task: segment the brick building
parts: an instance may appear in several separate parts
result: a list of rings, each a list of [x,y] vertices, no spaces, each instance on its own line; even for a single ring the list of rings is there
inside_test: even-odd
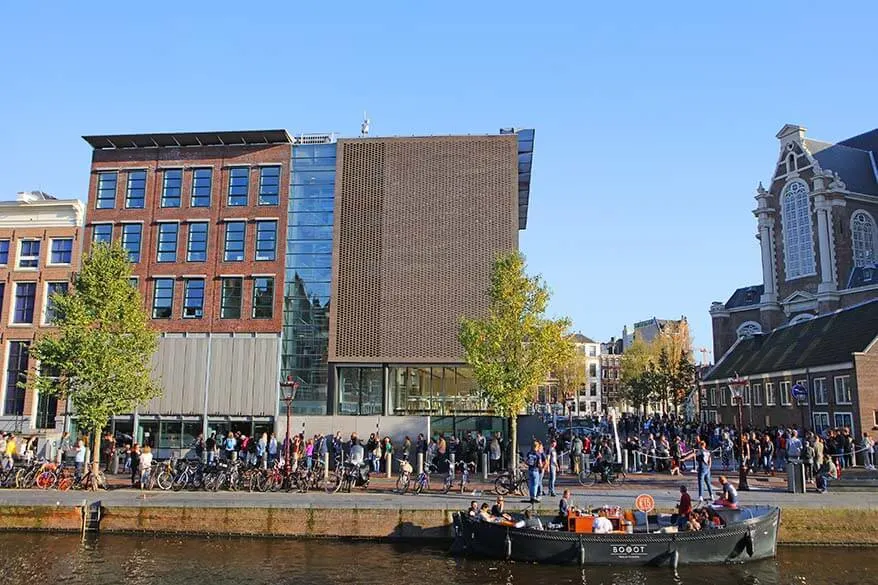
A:
[[[623,339],[613,339],[608,342],[601,344],[600,363],[601,385],[601,398],[605,407],[612,407],[627,410],[621,387],[621,359],[623,351]]]
[[[50,327],[53,317],[51,298],[52,293],[66,291],[79,264],[85,208],[79,200],[60,200],[41,192],[24,192],[18,194],[16,201],[0,202],[0,352],[3,362],[0,431],[29,434],[44,433],[54,429],[60,409],[55,397],[35,395],[33,389],[18,387],[35,365],[29,354],[29,347],[38,333]]]
[[[770,331],[781,325],[799,322],[878,297],[878,266],[876,256],[878,229],[875,218],[878,211],[878,129],[834,143],[808,138],[804,127],[787,124],[777,134],[779,152],[768,187],[759,184],[756,194],[757,237],[761,246],[762,283],[739,288],[724,302],[714,302],[711,307],[715,359],[719,360],[739,338]]]
[[[830,428],[848,427],[856,434],[878,430],[878,350],[874,347],[878,334],[878,298],[855,306],[778,328],[769,333],[749,336],[739,339],[702,381],[702,420],[733,424],[737,423],[738,415],[737,403],[733,400],[728,384],[736,376],[749,382],[743,391],[743,417],[745,425],[757,426],[792,425],[820,431]],[[808,397],[797,403],[790,390],[797,383],[808,391]]]
[[[115,416],[115,430],[134,435],[138,441],[158,447],[161,457],[190,445],[197,434],[240,430],[248,434],[273,430],[278,402],[278,376],[283,307],[284,257],[292,141],[285,130],[235,132],[144,134],[84,137],[93,149],[85,246],[86,252],[95,242],[118,241],[128,250],[137,284],[161,339],[155,360],[156,374],[164,389],[164,396],[142,407],[137,414]]]

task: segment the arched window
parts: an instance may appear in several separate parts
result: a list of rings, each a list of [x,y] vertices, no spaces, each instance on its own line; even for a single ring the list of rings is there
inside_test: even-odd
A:
[[[852,215],[851,222],[851,228],[854,262],[855,267],[872,266],[875,262],[875,246],[876,228],[875,221],[869,213],[863,210],[858,210]]]
[[[814,318],[814,315],[809,313],[802,313],[797,315],[789,321],[789,325],[795,325],[803,322],[808,321]]]
[[[812,275],[816,273],[813,245],[811,216],[807,185],[801,180],[794,180],[784,188],[781,198],[782,223],[784,246],[785,271],[787,280]]]
[[[741,324],[737,329],[737,335],[739,338],[744,337],[751,337],[758,334],[761,334],[762,332],[761,324],[753,321],[748,321]]]

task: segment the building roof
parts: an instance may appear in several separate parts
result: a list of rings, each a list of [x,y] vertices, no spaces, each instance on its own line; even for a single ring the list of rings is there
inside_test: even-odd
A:
[[[576,343],[596,343],[595,341],[588,337],[580,333],[573,334],[573,338]]]
[[[734,292],[725,304],[725,308],[729,309],[754,305],[758,305],[761,297],[764,293],[764,285],[753,285],[739,288]]]
[[[253,145],[291,144],[292,140],[285,129],[268,130],[231,131],[209,132],[183,132],[84,136],[82,137],[95,149],[142,148],[200,146]]]
[[[873,131],[836,144],[810,139],[804,139],[804,144],[808,150],[820,164],[823,169],[827,169],[837,173],[845,183],[849,191],[873,195],[878,195],[878,181],[873,161],[875,154],[872,148],[859,148],[853,144],[867,146],[871,144],[869,136],[877,131]],[[872,146],[878,150],[878,145]]]
[[[705,381],[725,380],[736,375],[744,376],[841,363],[851,361],[853,353],[864,351],[878,335],[878,299],[857,305],[793,325],[778,328],[770,333],[739,339],[706,376]]]

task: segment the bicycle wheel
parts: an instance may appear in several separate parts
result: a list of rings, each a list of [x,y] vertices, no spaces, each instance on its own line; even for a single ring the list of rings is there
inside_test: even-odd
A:
[[[405,472],[402,472],[399,477],[396,484],[396,489],[397,493],[404,494],[408,490],[409,482],[409,474]]]
[[[460,491],[461,495],[464,495],[469,485],[469,481],[462,478],[460,484]]]
[[[53,472],[49,471],[45,471],[40,473],[36,481],[36,486],[41,489],[48,489],[54,486],[57,480],[56,476]]]
[[[156,476],[156,483],[159,488],[163,491],[167,491],[171,489],[173,482],[173,477],[169,471],[165,470],[161,470]]]
[[[594,486],[598,484],[602,481],[601,473],[594,471],[593,470],[590,474],[590,481],[592,486]]]
[[[577,477],[579,483],[583,486],[592,485],[592,473],[587,471],[586,472],[583,468],[580,472]]]
[[[73,485],[73,478],[69,477],[63,477],[58,483],[58,491],[68,491]]]
[[[501,474],[495,479],[494,484],[494,491],[497,495],[504,496],[508,494],[510,490],[509,480],[509,476],[506,474]]]
[[[212,491],[216,492],[226,486],[225,485],[227,480],[227,476],[226,472],[222,471],[217,474],[217,475],[214,483],[212,487]]]
[[[325,492],[329,494],[338,492],[340,488],[341,484],[341,478],[337,472],[331,472],[329,476],[324,485]]]
[[[419,478],[415,483],[413,487],[413,491],[417,496],[424,490],[429,488],[428,480]]]
[[[617,472],[613,472],[608,475],[608,483],[614,486],[618,486],[623,484],[626,478],[626,474],[622,471]]]
[[[27,479],[27,471],[24,469],[19,469],[15,475],[15,488],[20,489],[24,489]]]
[[[446,476],[442,492],[444,494],[448,494],[452,488],[453,484],[453,477],[451,476]]]

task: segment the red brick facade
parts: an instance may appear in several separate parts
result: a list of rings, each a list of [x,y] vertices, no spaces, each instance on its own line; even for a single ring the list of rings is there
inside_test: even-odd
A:
[[[140,261],[132,266],[147,308],[154,306],[154,277],[174,277],[175,283],[171,317],[166,319],[153,319],[154,326],[162,332],[281,333],[290,158],[290,144],[267,145],[205,146],[99,149],[94,150],[88,197],[88,219],[85,248],[90,249],[95,224],[112,224],[113,240],[120,241],[123,224],[140,222],[143,226]],[[241,319],[220,319],[221,276],[243,277]],[[254,276],[270,276],[275,279],[272,318],[252,318]],[[230,220],[246,220],[244,261],[225,262],[223,256],[226,223]],[[203,314],[201,318],[183,318],[184,277],[205,278]],[[275,260],[258,262],[255,258],[257,220],[277,220]],[[207,259],[202,262],[188,262],[186,256],[189,227],[195,221],[208,223]],[[157,262],[158,231],[160,222],[178,222],[176,262]],[[265,166],[280,166],[280,188],[277,205],[259,205],[260,169]],[[249,188],[246,206],[228,206],[230,172],[233,167],[249,169]],[[125,209],[125,203],[128,172],[146,170],[145,202],[142,209]],[[191,202],[194,169],[212,169],[210,207],[192,207]],[[117,171],[115,206],[111,209],[96,209],[98,178],[101,171]],[[169,169],[182,169],[180,207],[161,207],[164,172]]]

